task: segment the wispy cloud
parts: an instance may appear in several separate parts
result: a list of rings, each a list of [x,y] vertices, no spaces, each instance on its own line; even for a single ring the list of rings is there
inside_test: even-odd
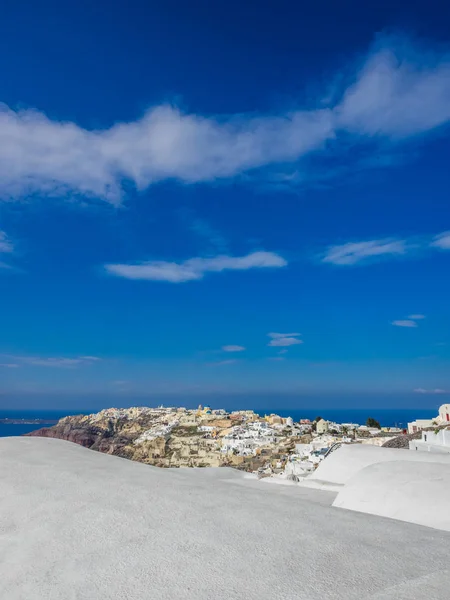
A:
[[[246,348],[242,346],[238,345],[226,345],[222,347],[222,350],[226,352],[241,352],[246,350]]]
[[[281,333],[269,333],[268,336],[272,339],[267,346],[276,347],[286,347],[301,344],[303,344],[303,340],[297,338],[302,334],[296,333],[289,333],[285,334]]]
[[[3,355],[3,356],[18,362],[13,364],[15,366],[24,365],[48,367],[61,368],[72,368],[85,365],[91,365],[101,360],[99,357],[91,356],[63,357],[50,357]]]
[[[334,90],[335,101],[324,107],[321,95],[315,104],[307,103],[313,108],[260,115],[233,115],[212,117],[183,112],[176,107],[167,105],[153,107],[136,121],[116,124],[105,130],[86,130],[74,123],[56,121],[35,110],[13,110],[3,105],[0,112],[0,196],[10,199],[35,192],[60,196],[69,191],[119,204],[122,196],[122,181],[133,182],[139,191],[159,181],[174,180],[188,184],[231,178],[266,167],[295,166],[303,157],[319,154],[331,141],[335,146],[351,134],[353,143],[366,144],[368,140],[387,140],[391,145],[407,138],[432,131],[450,120],[450,59],[448,53],[415,47],[405,39],[384,37],[371,50],[345,90]]]
[[[413,328],[417,328],[418,326],[417,320],[418,322],[426,318],[426,316],[422,314],[410,314],[406,319],[394,320],[391,324],[398,327]]]
[[[0,253],[12,253],[14,248],[12,243],[7,236],[5,232],[0,230]]]
[[[134,264],[109,264],[104,267],[111,274],[130,279],[135,279],[159,281],[178,283],[202,279],[206,273],[228,271],[226,270],[241,271],[257,268],[275,268],[284,267],[289,263],[277,253],[259,251],[240,257],[236,257],[224,255],[211,258],[193,258],[179,263],[164,261],[152,261]]]
[[[447,390],[438,388],[432,389],[417,388],[413,390],[415,393],[426,394],[438,394],[436,395],[445,394],[449,394],[450,390]]]
[[[450,250],[450,231],[447,231],[435,236],[430,245],[435,248],[443,250]]]
[[[392,325],[399,327],[410,328],[414,328],[418,327],[417,323],[413,320],[409,319],[405,319],[403,320],[396,320],[392,321]]]
[[[272,332],[268,334],[269,336],[270,337],[274,339],[290,337],[297,337],[301,335],[300,333],[276,333]]]
[[[372,259],[378,260],[382,258],[403,255],[407,252],[407,242],[404,240],[398,240],[391,238],[380,239],[361,242],[351,242],[340,245],[330,246],[322,257],[322,262],[338,265],[354,265],[362,261],[366,261]]]
[[[14,249],[13,243],[11,241],[8,237],[5,232],[0,230],[0,254],[9,254],[13,253]],[[0,260],[0,269],[9,269],[13,268],[8,264]]]
[[[18,368],[19,366],[19,364],[15,363],[0,363],[0,367],[5,368]]]
[[[228,252],[228,243],[222,234],[213,227],[204,219],[194,218],[190,225],[190,229],[199,236],[205,239],[216,252],[224,253]]]
[[[362,263],[367,263],[390,259],[398,257],[405,257],[420,256],[438,250],[450,250],[450,233],[443,233],[431,237],[426,235],[419,236],[401,239],[395,237],[361,241],[334,245],[329,246],[319,257],[322,262],[342,266],[350,266]],[[422,315],[416,318],[423,318]]]

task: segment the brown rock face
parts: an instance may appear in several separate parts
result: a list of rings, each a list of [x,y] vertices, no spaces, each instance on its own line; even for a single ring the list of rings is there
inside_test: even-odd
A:
[[[28,436],[54,438],[69,441],[80,445],[84,447],[110,454],[120,454],[123,447],[130,442],[128,440],[116,435],[108,428],[97,427],[83,423],[78,423],[74,417],[74,422],[69,422],[66,418],[53,427],[40,429],[27,434]]]
[[[28,436],[42,437],[62,439],[73,442],[88,448],[90,448],[103,437],[96,432],[85,429],[78,429],[67,426],[63,428],[58,425],[50,428],[43,428],[29,433]]]

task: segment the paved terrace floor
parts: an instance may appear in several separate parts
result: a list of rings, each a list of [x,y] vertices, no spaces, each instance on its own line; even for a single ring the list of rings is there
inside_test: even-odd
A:
[[[450,585],[448,566],[450,533],[332,507],[334,493],[288,486],[269,485],[246,478],[240,473],[229,469],[163,470],[86,450],[69,442],[40,438],[1,438],[0,443],[0,600],[9,600],[266,600],[448,600]]]

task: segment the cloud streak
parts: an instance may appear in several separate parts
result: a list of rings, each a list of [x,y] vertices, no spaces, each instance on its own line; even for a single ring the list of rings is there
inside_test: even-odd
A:
[[[450,232],[448,231],[435,236],[434,238],[430,245],[432,246],[430,247],[436,248],[442,250],[450,250]]]
[[[391,324],[398,327],[409,328],[416,328],[418,327],[417,323],[413,320],[409,319],[406,319],[402,320],[394,320]]]
[[[17,367],[21,365],[37,366],[42,367],[65,368],[71,368],[91,365],[101,360],[99,357],[91,356],[63,357],[50,357],[3,355],[4,357],[17,362],[9,364],[4,364],[1,366]]]
[[[450,233],[446,232],[432,237],[428,236],[421,236],[401,239],[395,237],[344,243],[330,246],[319,256],[321,262],[342,266],[352,266],[361,263],[366,263],[377,262],[394,258],[407,257],[429,253],[438,250],[442,251],[450,250]],[[425,318],[421,315],[415,315],[415,318]]]
[[[12,243],[7,236],[5,232],[0,230],[0,253],[12,253],[14,249]]]
[[[241,352],[246,350],[246,348],[242,346],[238,345],[226,345],[222,347],[222,350],[225,352]]]
[[[438,388],[432,389],[417,388],[413,390],[415,393],[426,394],[433,394],[438,395],[445,394],[449,394],[450,392],[449,390],[442,389]]]
[[[378,260],[382,258],[403,255],[407,252],[407,244],[405,240],[397,240],[390,238],[359,242],[351,242],[340,245],[330,246],[324,254],[322,258],[322,262],[338,265],[354,265],[362,261],[366,261],[372,259]]]
[[[268,336],[272,339],[267,346],[274,347],[287,347],[295,345],[303,344],[303,340],[298,339],[300,335],[299,333],[289,333],[285,334],[281,333],[269,333]]]
[[[390,37],[380,41],[369,51],[361,67],[354,75],[346,89],[335,91],[336,102],[326,107],[320,97],[310,108],[263,115],[245,114],[209,117],[193,113],[185,113],[171,105],[154,106],[136,121],[117,123],[106,129],[96,130],[83,129],[75,123],[55,121],[35,110],[12,110],[3,104],[0,109],[0,196],[5,200],[37,193],[59,196],[69,193],[99,198],[115,204],[121,203],[124,182],[131,183],[139,190],[144,190],[153,184],[165,180],[174,180],[187,184],[228,179],[263,168],[297,164],[305,156],[319,153],[332,143],[338,146],[340,139],[351,135],[354,142],[364,144],[369,140],[384,139],[393,143],[434,130],[450,121],[450,59],[447,53],[418,50],[408,40]]]
[[[4,231],[0,231],[0,254],[12,254],[14,250],[13,244]],[[0,260],[0,269],[11,269],[12,267],[8,264]]]
[[[224,255],[211,258],[193,258],[180,263],[164,261],[151,261],[134,264],[111,264],[105,265],[106,271],[113,275],[129,279],[142,280],[163,281],[173,283],[180,283],[203,279],[206,273],[229,271],[244,271],[252,269],[278,268],[287,266],[287,261],[277,253],[259,251],[251,253],[245,256],[239,257]]]

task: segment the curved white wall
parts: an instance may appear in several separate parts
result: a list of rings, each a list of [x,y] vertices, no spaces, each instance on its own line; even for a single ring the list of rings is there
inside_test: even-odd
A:
[[[449,465],[450,468],[450,455],[446,455],[416,452],[402,449],[382,448],[374,446],[358,444],[343,445],[343,446],[329,455],[326,459],[322,461],[316,471],[307,479],[318,482],[324,482],[336,485],[344,485],[357,473],[366,467],[377,463],[394,461],[411,462],[439,463]]]
[[[336,507],[377,515],[450,531],[450,463],[415,461],[390,461],[373,464],[362,469],[351,479],[339,493],[333,504]]]

